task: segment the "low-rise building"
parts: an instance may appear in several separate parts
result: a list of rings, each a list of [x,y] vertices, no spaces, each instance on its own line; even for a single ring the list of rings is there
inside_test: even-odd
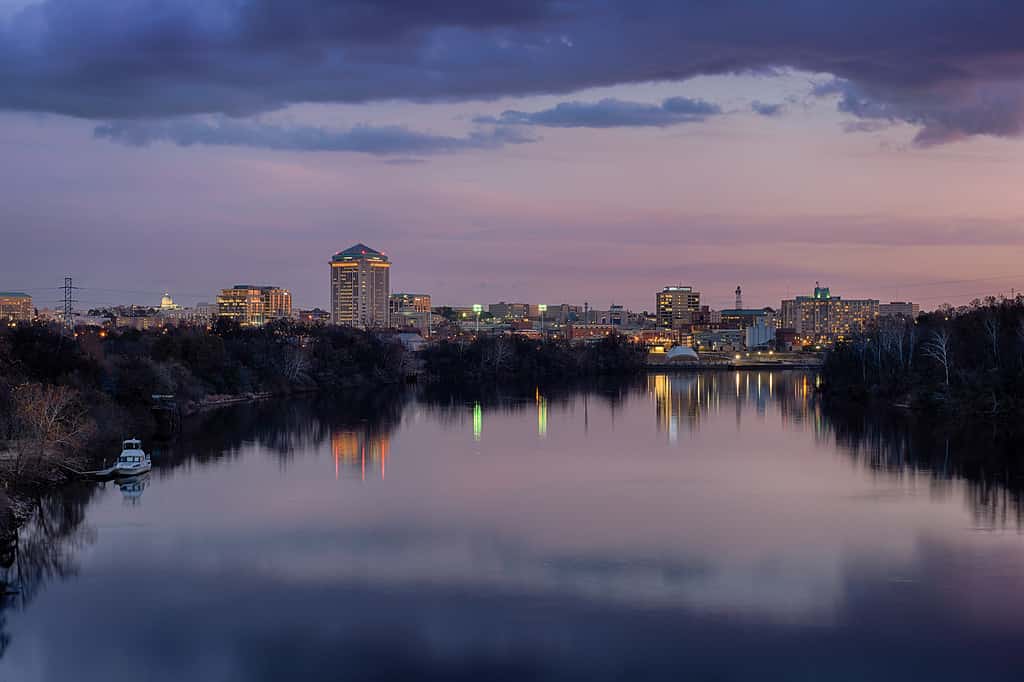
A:
[[[296,320],[305,324],[327,324],[331,321],[331,316],[330,312],[319,308],[303,310],[296,311]]]
[[[218,315],[218,307],[217,303],[203,302],[198,302],[194,308],[195,316],[198,321],[211,322]]]
[[[159,327],[161,324],[161,319],[154,314],[149,315],[119,316],[114,319],[114,326],[119,329],[132,329],[140,331],[145,331]]]
[[[235,320],[242,326],[259,326],[275,319],[291,317],[291,295],[289,291],[279,287],[269,286],[237,285],[230,289],[224,289],[217,298],[218,317]]]
[[[618,326],[606,324],[585,324],[573,323],[566,325],[565,331],[566,339],[571,340],[582,340],[602,338],[619,332]]]
[[[25,293],[19,292],[0,292],[0,321],[16,322],[21,321],[30,321],[33,317],[33,306],[31,296]]]
[[[915,303],[894,301],[889,303],[883,303],[879,304],[879,317],[890,318],[896,318],[901,317],[910,320],[916,319],[920,314],[920,305]]]
[[[693,347],[700,351],[722,351],[730,352],[743,349],[746,340],[744,331],[736,329],[719,329],[713,330],[698,331],[693,333]]]
[[[414,329],[425,336],[429,336],[432,325],[432,313],[431,296],[427,294],[403,293],[392,293],[389,300],[390,308],[390,320],[393,327],[401,329]]]
[[[723,327],[743,329],[755,324],[760,320],[767,326],[777,326],[777,321],[778,317],[776,311],[770,307],[762,308],[741,308],[727,309],[720,311],[720,322]]]

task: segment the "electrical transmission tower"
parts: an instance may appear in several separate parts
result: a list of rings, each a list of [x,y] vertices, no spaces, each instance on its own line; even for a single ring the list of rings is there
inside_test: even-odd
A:
[[[78,302],[73,297],[73,292],[79,288],[72,285],[72,277],[64,277],[64,295],[63,302],[64,306],[63,315],[63,323],[62,330],[65,335],[73,335],[74,331],[73,308],[73,304]]]

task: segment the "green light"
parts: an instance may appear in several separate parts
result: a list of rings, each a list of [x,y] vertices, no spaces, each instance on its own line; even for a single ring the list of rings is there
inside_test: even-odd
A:
[[[547,430],[547,423],[548,411],[546,398],[540,397],[538,401],[538,437],[542,438],[546,438]]]
[[[482,433],[482,409],[480,403],[476,402],[473,408],[473,435],[474,441],[480,441]]]
[[[539,304],[538,307],[538,311],[544,313],[542,312],[546,312],[548,308],[547,304]]]
[[[474,313],[479,314],[483,311],[483,306],[480,304],[472,304],[472,309]]]

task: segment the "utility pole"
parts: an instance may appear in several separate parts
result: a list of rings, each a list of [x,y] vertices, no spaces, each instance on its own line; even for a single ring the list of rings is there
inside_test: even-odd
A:
[[[79,288],[73,285],[72,277],[64,277],[64,289],[63,305],[64,303],[63,317],[62,334],[72,336],[74,332],[73,309],[73,304],[78,302],[73,297],[73,292]]]

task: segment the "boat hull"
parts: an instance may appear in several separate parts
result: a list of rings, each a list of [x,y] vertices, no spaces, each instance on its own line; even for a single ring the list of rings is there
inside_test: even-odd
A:
[[[115,466],[111,469],[110,475],[121,477],[137,476],[150,471],[152,467],[148,463],[140,466],[130,467]]]

